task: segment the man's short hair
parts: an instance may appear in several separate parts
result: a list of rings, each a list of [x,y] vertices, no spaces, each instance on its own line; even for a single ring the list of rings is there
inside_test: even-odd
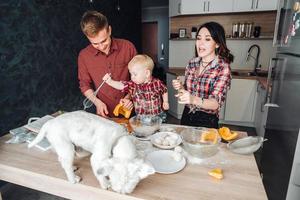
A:
[[[105,28],[108,28],[108,21],[106,17],[102,13],[95,11],[86,11],[83,15],[80,23],[81,29],[86,36],[91,37],[95,37],[99,32]]]
[[[154,63],[152,59],[148,55],[144,54],[139,54],[135,56],[134,56],[128,64],[129,68],[130,67],[136,64],[140,64],[142,66],[146,68],[152,72],[154,67]]]

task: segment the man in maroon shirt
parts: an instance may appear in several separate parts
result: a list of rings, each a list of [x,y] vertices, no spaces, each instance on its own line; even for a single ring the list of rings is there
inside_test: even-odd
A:
[[[106,17],[97,11],[86,11],[81,20],[81,28],[91,44],[89,45],[80,52],[78,59],[78,76],[81,92],[89,99],[93,102],[96,107],[96,114],[103,116],[108,116],[113,117],[113,110],[118,103],[122,103],[127,109],[132,109],[133,105],[131,101],[126,97],[124,93],[111,87],[106,84],[103,85],[96,96],[93,93],[101,83],[103,77],[106,73],[110,73],[113,79],[121,81],[122,80],[129,80],[128,63],[137,53],[136,49],[132,43],[126,40],[113,38],[111,36],[112,29]]]

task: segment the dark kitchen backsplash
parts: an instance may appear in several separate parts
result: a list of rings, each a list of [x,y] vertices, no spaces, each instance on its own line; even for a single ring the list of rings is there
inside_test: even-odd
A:
[[[130,2],[123,0],[76,0],[72,1],[62,0],[8,0],[0,2],[0,120],[0,135],[3,135],[11,129],[27,123],[27,119],[31,117],[40,117],[54,112],[60,110],[70,111],[82,109],[82,100],[84,99],[80,92],[77,77],[77,58],[79,51],[87,45],[88,41],[82,33],[79,25],[82,14],[87,10],[96,10],[100,11],[107,16],[112,26],[113,36],[127,39],[134,43],[139,52],[141,44],[141,6],[140,0],[131,0]]]

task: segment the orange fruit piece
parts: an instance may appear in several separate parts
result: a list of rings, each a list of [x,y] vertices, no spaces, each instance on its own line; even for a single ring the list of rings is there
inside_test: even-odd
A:
[[[223,177],[223,170],[220,168],[216,168],[208,172],[209,175],[213,177],[218,179],[222,179]]]
[[[218,136],[219,137],[217,133],[214,129],[210,129],[209,131],[205,132],[204,131],[201,135],[200,142],[204,143],[209,142],[214,143],[212,144],[216,144],[218,140]]]
[[[237,132],[232,131],[227,127],[221,127],[223,128],[219,128],[219,134],[222,138],[223,139],[227,141],[229,141],[237,138],[238,134]]]
[[[115,108],[113,112],[113,113],[115,116],[119,116],[119,114],[123,115],[124,117],[128,119],[130,117],[131,111],[132,110],[129,110],[124,107],[123,106],[123,105],[119,103]]]

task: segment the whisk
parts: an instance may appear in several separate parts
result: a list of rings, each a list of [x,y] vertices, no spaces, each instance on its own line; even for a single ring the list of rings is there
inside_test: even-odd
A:
[[[96,96],[100,89],[106,81],[104,79],[102,82],[96,90],[97,91],[92,92],[94,93],[84,99],[83,104],[84,110],[86,110],[86,109],[91,107],[93,104],[93,102],[88,98],[92,95],[93,95],[95,100]]]

